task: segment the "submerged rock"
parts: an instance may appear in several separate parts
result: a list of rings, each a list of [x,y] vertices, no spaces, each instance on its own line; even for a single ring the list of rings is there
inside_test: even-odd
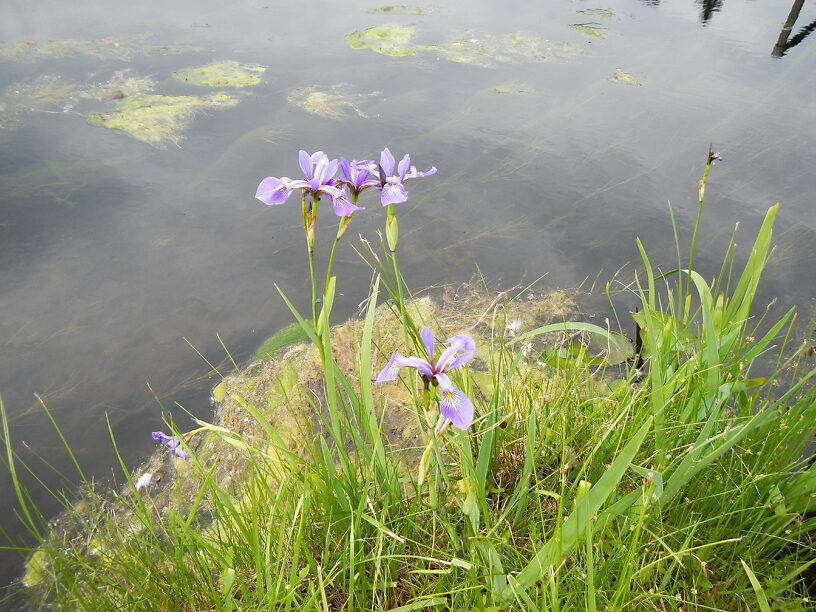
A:
[[[317,348],[289,326],[264,344],[263,358],[226,377],[212,391],[215,412],[211,424],[199,421],[203,429],[183,437],[193,456],[186,462],[161,449],[129,476],[132,483],[116,491],[97,485],[52,523],[52,530],[44,547],[32,554],[26,568],[26,584],[44,593],[60,577],[51,564],[52,554],[80,556],[87,563],[112,563],[123,538],[146,532],[145,515],[155,525],[184,516],[190,528],[206,532],[214,528],[216,519],[209,495],[201,495],[203,486],[211,481],[233,498],[236,506],[251,502],[253,496],[245,487],[258,463],[247,450],[247,443],[273,463],[287,461],[296,456],[311,462],[313,448],[331,449],[334,445],[326,429],[328,413],[320,356]],[[537,327],[577,316],[577,308],[571,292],[561,291],[511,298],[506,291],[494,297],[471,286],[449,289],[435,299],[423,297],[406,306],[415,324],[428,324],[440,339],[465,332],[476,340],[476,354],[467,367],[473,384],[471,394],[478,414],[492,398],[491,347]],[[436,409],[425,415],[414,410],[409,386],[413,384],[410,371],[405,373],[405,384],[376,385],[373,390],[386,451],[397,468],[414,475],[423,446],[423,429],[431,430],[436,422]],[[403,348],[404,336],[400,321],[388,305],[382,305],[376,310],[372,338],[371,372],[361,373],[373,379],[394,351]],[[356,389],[360,343],[364,322],[358,318],[332,328],[332,347],[338,370],[348,376],[349,389]],[[531,357],[517,364],[517,370],[532,384],[562,385],[557,370],[539,367],[536,356],[542,346],[565,342],[563,332],[538,337],[517,349]],[[256,421],[246,406],[252,406],[263,422]],[[266,433],[270,423],[276,435],[274,442]],[[348,435],[343,442],[353,451]]]
[[[176,71],[172,75],[175,79],[192,85],[218,88],[227,87],[250,87],[259,84],[266,68],[262,66],[253,64],[242,64],[236,61],[222,61],[212,63],[204,66]]]

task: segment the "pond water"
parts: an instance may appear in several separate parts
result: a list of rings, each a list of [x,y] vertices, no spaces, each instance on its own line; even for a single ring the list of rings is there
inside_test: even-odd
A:
[[[674,248],[666,202],[671,202],[686,240],[696,214],[696,187],[710,143],[723,154],[709,180],[698,266],[708,277],[715,273],[734,223],[740,222],[742,241],[749,241],[769,205],[782,202],[775,240],[778,246],[763,296],[799,306],[807,320],[814,296],[816,83],[811,73],[816,57],[816,4],[803,2],[789,33],[783,29],[791,2],[618,0],[466,1],[390,6],[359,0],[298,3],[272,0],[203,0],[197,3],[139,2],[113,8],[100,1],[7,0],[0,11],[0,390],[10,417],[14,450],[52,488],[77,480],[36,398],[47,404],[89,477],[106,478],[117,465],[107,431],[106,415],[124,461],[132,466],[155,448],[149,433],[162,427],[162,412],[151,391],[177,420],[186,418],[178,405],[206,419],[213,378],[204,358],[225,368],[221,338],[236,360],[246,359],[266,337],[292,320],[273,285],[277,283],[304,313],[308,308],[308,269],[296,198],[282,207],[265,207],[253,198],[258,181],[267,176],[298,176],[298,149],[357,159],[376,158],[386,145],[399,157],[407,151],[420,170],[436,165],[438,175],[409,183],[410,200],[399,207],[402,270],[413,288],[466,281],[478,272],[495,288],[528,283],[545,274],[541,287],[575,287],[587,279],[604,282],[638,259],[634,239],[639,235],[656,260],[671,263]],[[353,249],[360,234],[374,241],[386,215],[370,192],[338,252],[335,268],[339,278],[338,319],[351,315],[366,293],[371,273]],[[0,466],[0,528],[19,539],[11,479]],[[238,80],[209,80],[191,69],[229,61],[246,70]],[[0,580],[6,585],[20,570],[18,555],[0,551]],[[334,220],[322,214],[322,246],[330,242]],[[36,491],[33,497],[47,515],[58,506]]]

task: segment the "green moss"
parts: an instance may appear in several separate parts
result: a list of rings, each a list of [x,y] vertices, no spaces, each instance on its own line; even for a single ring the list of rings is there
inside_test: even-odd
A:
[[[253,361],[269,358],[282,349],[306,340],[307,336],[300,324],[294,323],[283,328],[264,342],[262,346],[254,353]],[[214,399],[219,400],[213,395]]]
[[[394,24],[387,24],[349,33],[346,37],[347,44],[350,48],[359,50],[368,49],[382,55],[397,57],[413,56],[417,53],[410,44],[415,35],[415,28],[411,26],[406,26]]]
[[[581,23],[577,24],[571,24],[570,27],[580,34],[587,37],[594,38],[604,38],[606,35],[604,28],[598,23]]]
[[[421,7],[416,6],[396,5],[389,5],[386,6],[368,9],[366,12],[370,14],[410,15],[426,15],[431,14],[431,11]]]
[[[635,76],[620,69],[616,69],[614,75],[608,78],[608,81],[615,83],[618,83],[635,86],[640,86],[641,83]]]
[[[235,61],[224,61],[220,62],[214,62],[205,66],[175,71],[172,76],[176,79],[192,85],[211,87],[249,87],[259,84],[266,69],[262,66],[250,64],[241,64]]]
[[[121,131],[136,139],[162,149],[168,141],[178,143],[182,132],[197,113],[207,109],[232,107],[241,100],[227,94],[220,93],[204,98],[189,96],[175,96],[139,94],[127,97],[120,101],[116,110],[104,113],[95,113],[88,116],[88,122],[93,125]]]

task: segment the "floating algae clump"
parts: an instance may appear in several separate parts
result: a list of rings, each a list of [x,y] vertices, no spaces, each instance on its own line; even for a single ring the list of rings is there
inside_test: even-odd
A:
[[[308,113],[331,119],[345,119],[352,113],[364,118],[368,117],[358,105],[365,100],[380,95],[377,91],[366,94],[352,93],[346,84],[340,84],[324,90],[314,87],[301,88],[294,91],[287,98],[288,103],[301,108]]]
[[[234,61],[224,61],[220,62],[214,62],[205,66],[175,71],[172,76],[176,79],[192,85],[211,87],[248,87],[258,85],[266,69],[261,65],[244,64]]]
[[[635,76],[620,69],[616,69],[614,75],[608,78],[608,81],[615,83],[618,83],[635,86],[639,86],[642,84]]]
[[[368,49],[382,55],[398,57],[413,56],[417,53],[409,44],[415,35],[415,27],[392,24],[387,24],[353,32],[345,37],[350,48],[359,50]]]
[[[207,97],[154,95],[138,94],[124,98],[119,104],[116,110],[104,113],[95,113],[88,116],[88,122],[93,125],[122,131],[136,139],[162,149],[168,141],[178,144],[181,134],[196,114],[207,109],[233,107],[241,100],[237,98],[220,92]]]

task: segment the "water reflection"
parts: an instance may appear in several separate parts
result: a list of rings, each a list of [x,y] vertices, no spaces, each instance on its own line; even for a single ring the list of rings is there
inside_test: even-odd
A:
[[[697,2],[701,8],[700,19],[701,23],[705,25],[710,21],[714,14],[720,11],[724,0],[697,0]]]
[[[804,4],[804,0],[795,0],[787,19],[780,33],[777,41],[773,48],[772,55],[776,57],[781,57],[785,55],[787,50],[799,44],[816,29],[816,20],[805,26],[792,38],[789,39],[793,27],[798,19],[801,10]]]

